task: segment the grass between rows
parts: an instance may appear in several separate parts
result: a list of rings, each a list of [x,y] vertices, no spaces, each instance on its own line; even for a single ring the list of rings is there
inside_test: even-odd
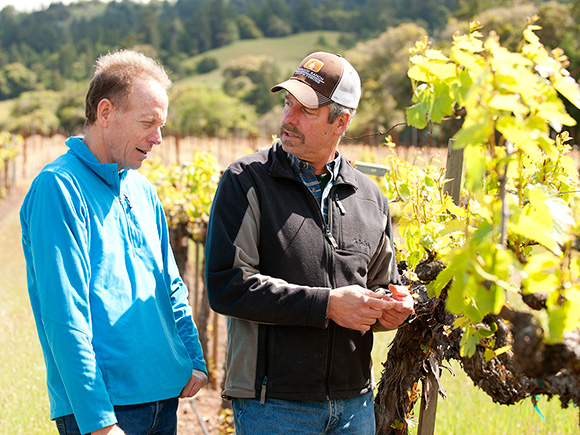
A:
[[[559,400],[555,398],[549,401],[543,396],[539,396],[536,410],[530,398],[511,406],[497,404],[482,390],[476,387],[457,362],[453,361],[450,365],[444,361],[445,366],[450,366],[453,374],[444,369],[440,379],[447,393],[446,401],[439,396],[437,407],[435,434],[446,435],[575,435],[580,432],[578,425],[579,410],[571,405],[566,409],[561,409]],[[381,363],[385,360],[394,333],[376,333],[373,354],[375,378],[379,382],[383,367]],[[414,406],[414,421],[419,421],[420,401]],[[415,435],[418,431],[416,426],[410,430],[410,434]]]
[[[20,242],[20,226],[18,218],[18,210],[12,210],[4,217],[0,230],[0,274],[3,278],[0,290],[0,435],[37,435],[58,434],[55,426],[49,419],[49,405],[47,393],[45,368],[26,288],[26,276],[25,263]]]

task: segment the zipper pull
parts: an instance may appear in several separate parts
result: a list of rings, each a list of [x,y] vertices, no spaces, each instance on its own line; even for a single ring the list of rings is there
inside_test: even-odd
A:
[[[339,198],[339,196],[337,192],[335,195],[335,201],[342,215],[344,215],[346,214],[346,210],[343,205]]]
[[[260,396],[260,404],[265,404],[266,398],[266,394],[267,376],[265,376],[262,384]]]
[[[130,200],[129,199],[128,195],[125,193],[123,193],[122,196],[124,198],[128,205],[130,209],[134,207],[133,206]],[[121,198],[120,199],[121,201]]]
[[[338,245],[329,228],[327,223],[325,234],[328,240],[331,244],[333,248],[337,249],[338,247]]]

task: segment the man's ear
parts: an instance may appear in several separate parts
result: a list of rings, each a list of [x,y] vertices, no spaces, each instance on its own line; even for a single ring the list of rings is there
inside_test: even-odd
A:
[[[336,131],[337,135],[341,136],[347,129],[348,128],[351,115],[350,113],[342,113],[337,119],[337,124]]]
[[[99,103],[97,107],[97,121],[101,123],[105,127],[109,120],[115,109],[112,103],[109,99],[103,98]]]

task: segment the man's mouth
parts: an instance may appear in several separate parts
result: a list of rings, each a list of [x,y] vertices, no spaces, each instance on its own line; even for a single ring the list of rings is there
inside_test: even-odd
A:
[[[144,155],[146,158],[150,150],[144,150],[137,148],[136,147],[137,151],[138,151]]]
[[[304,140],[304,135],[296,128],[286,124],[285,124],[281,126],[281,136],[286,136],[292,138],[297,138],[301,140]]]

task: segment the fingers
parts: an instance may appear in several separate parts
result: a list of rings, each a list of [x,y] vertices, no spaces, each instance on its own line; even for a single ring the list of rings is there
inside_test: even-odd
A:
[[[412,311],[399,311],[394,310],[390,311],[384,311],[382,316],[379,319],[379,323],[383,326],[388,329],[396,329],[407,319],[409,315]]]
[[[349,286],[340,288],[331,291],[327,313],[327,317],[331,319],[336,323],[346,328],[362,331],[367,331],[381,317],[383,310],[390,306],[392,302],[384,300],[371,291],[358,286]]]
[[[378,321],[389,329],[395,329],[406,319],[413,309],[413,298],[405,286],[389,286],[392,296],[387,295],[385,289],[380,289],[376,292],[357,286],[347,286],[331,291],[327,312],[327,316],[341,326],[360,331],[367,331]]]
[[[400,302],[394,309],[401,312],[406,312],[410,310],[412,311],[414,307],[414,301],[412,296],[410,292],[407,287],[390,284],[389,289],[392,293],[392,298]]]
[[[380,310],[387,310],[394,309],[398,302],[394,300],[387,296],[379,297],[372,296],[367,299],[366,303],[369,307]]]
[[[392,294],[392,297],[398,300],[401,300],[408,297],[411,297],[411,294],[408,288],[405,286],[391,284],[390,283],[388,287]]]
[[[183,389],[179,397],[182,398],[192,397],[206,384],[208,379],[206,374],[198,370],[193,370],[191,378]]]
[[[404,320],[400,320],[394,316],[388,313],[384,313],[382,317],[378,319],[378,321],[382,326],[388,330],[393,330],[398,328]]]

